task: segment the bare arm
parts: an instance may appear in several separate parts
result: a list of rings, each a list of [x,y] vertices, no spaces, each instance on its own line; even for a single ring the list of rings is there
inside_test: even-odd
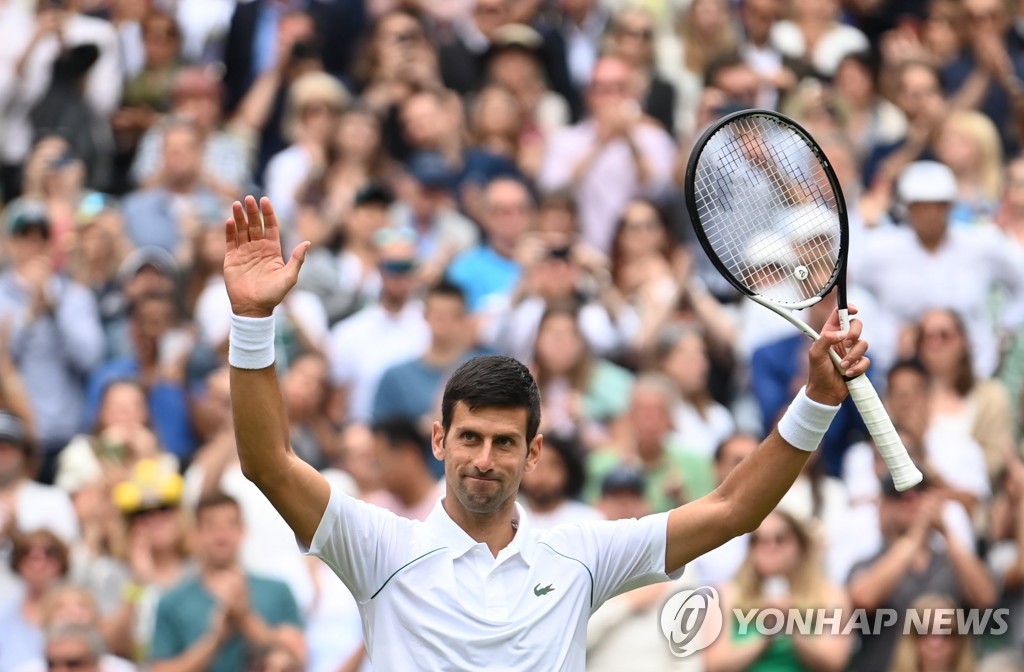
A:
[[[801,634],[797,632],[792,636],[795,651],[800,660],[807,668],[823,672],[841,672],[845,669],[852,653],[853,637],[850,633],[832,633],[827,630],[820,634]],[[830,600],[829,609],[836,610],[841,616],[850,612],[850,601],[844,590],[836,585],[829,589]]]
[[[304,544],[310,544],[330,498],[330,487],[323,477],[294,453],[290,445],[288,422],[275,368],[271,366],[260,370],[230,368],[231,399],[236,443],[243,473],[251,481],[256,484]],[[269,317],[295,283],[308,246],[305,242],[295,250],[287,265],[282,262],[278,223],[269,199],[264,198],[258,205],[254,197],[248,196],[244,207],[237,201],[233,206],[233,216],[225,223],[228,248],[224,266],[225,283],[235,315],[254,318]]]
[[[960,544],[952,535],[944,534],[947,547],[947,553],[953,566],[954,572],[957,582],[967,604],[976,608],[987,608],[993,606],[998,597],[995,585],[983,562],[969,549]]]
[[[773,430],[757,449],[730,473],[724,482],[709,495],[673,510],[669,517],[666,548],[666,571],[670,573],[697,557],[744,533],[753,531],[776,506],[795,481],[810,456],[809,452],[791,446],[780,436],[777,430]],[[849,362],[848,375],[855,376],[866,372],[870,364],[866,356],[867,342],[860,340],[862,325],[859,320],[852,320],[849,334],[840,334],[838,313],[834,310],[822,332],[822,336],[809,349],[809,373],[806,393],[810,399],[826,405],[838,405],[844,400],[848,392],[845,382],[836,370],[828,354],[828,348],[839,347],[845,340],[852,346],[843,352],[844,360]]]

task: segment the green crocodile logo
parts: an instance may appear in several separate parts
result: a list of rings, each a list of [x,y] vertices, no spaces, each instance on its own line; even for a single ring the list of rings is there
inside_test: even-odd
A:
[[[552,584],[550,584],[542,589],[540,586],[540,582],[533,588],[535,596],[541,597],[555,590]]]

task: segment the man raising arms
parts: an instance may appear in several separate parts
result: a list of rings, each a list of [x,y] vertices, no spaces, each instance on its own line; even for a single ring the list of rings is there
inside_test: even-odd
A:
[[[278,225],[270,201],[235,203],[226,227],[228,249],[223,271],[233,311],[230,357],[233,417],[243,473],[259,487],[313,554],[323,559],[353,593],[363,614],[370,660],[381,669],[459,670],[501,667],[506,670],[585,670],[586,620],[605,600],[636,587],[676,577],[687,562],[739,535],[754,530],[790,488],[848,391],[827,354],[830,346],[840,349],[848,376],[862,374],[869,366],[859,320],[843,335],[835,312],[809,353],[809,380],[771,435],[710,494],[674,510],[636,520],[604,521],[537,532],[515,499],[524,473],[535,468],[543,446],[537,386],[525,366],[508,357],[481,357],[468,361],[451,376],[443,395],[441,420],[433,424],[432,453],[445,464],[446,494],[425,522],[410,521],[342,494],[290,449],[287,420],[273,364],[273,310],[295,283],[309,243],[304,243],[283,263]]]

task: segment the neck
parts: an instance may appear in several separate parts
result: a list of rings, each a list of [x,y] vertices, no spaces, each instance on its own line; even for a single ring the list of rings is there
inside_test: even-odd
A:
[[[154,564],[159,570],[164,569],[168,569],[180,565],[181,559],[179,553],[174,548],[154,548],[152,551],[152,557]]]
[[[936,236],[924,236],[918,235],[919,243],[929,252],[935,252],[941,245],[945,237],[945,231],[941,234]]]
[[[559,508],[564,503],[565,499],[561,497],[548,497],[550,498],[534,499],[530,500],[530,507],[534,512],[541,513],[549,513]]]
[[[645,464],[651,464],[657,462],[661,456],[663,451],[662,441],[648,441],[638,440],[636,443],[637,454]]]
[[[233,562],[225,564],[213,563],[205,560],[200,567],[200,574],[204,579],[216,574],[234,569],[237,567],[237,563]]]
[[[170,182],[166,185],[166,189],[170,192],[176,194],[187,194],[194,190],[195,180],[175,180],[177,181]]]
[[[459,504],[449,488],[443,504],[446,511],[453,521],[477,542],[486,544],[494,557],[513,540],[515,531],[512,525],[513,514],[515,509],[515,498],[511,497],[502,505],[500,509],[492,513],[479,513],[468,511]]]
[[[406,301],[394,297],[390,297],[382,294],[380,298],[380,305],[385,311],[393,315],[400,313],[406,305]]]

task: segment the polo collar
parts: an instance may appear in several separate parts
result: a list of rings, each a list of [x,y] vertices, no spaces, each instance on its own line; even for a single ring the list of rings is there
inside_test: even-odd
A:
[[[446,496],[437,500],[432,511],[424,523],[428,529],[448,546],[453,559],[463,556],[480,543],[475,540],[449,516],[443,505]],[[499,553],[499,558],[518,552],[528,565],[532,564],[535,556],[536,542],[533,526],[525,510],[519,502],[515,502],[515,512],[513,522],[516,532],[508,546]]]

